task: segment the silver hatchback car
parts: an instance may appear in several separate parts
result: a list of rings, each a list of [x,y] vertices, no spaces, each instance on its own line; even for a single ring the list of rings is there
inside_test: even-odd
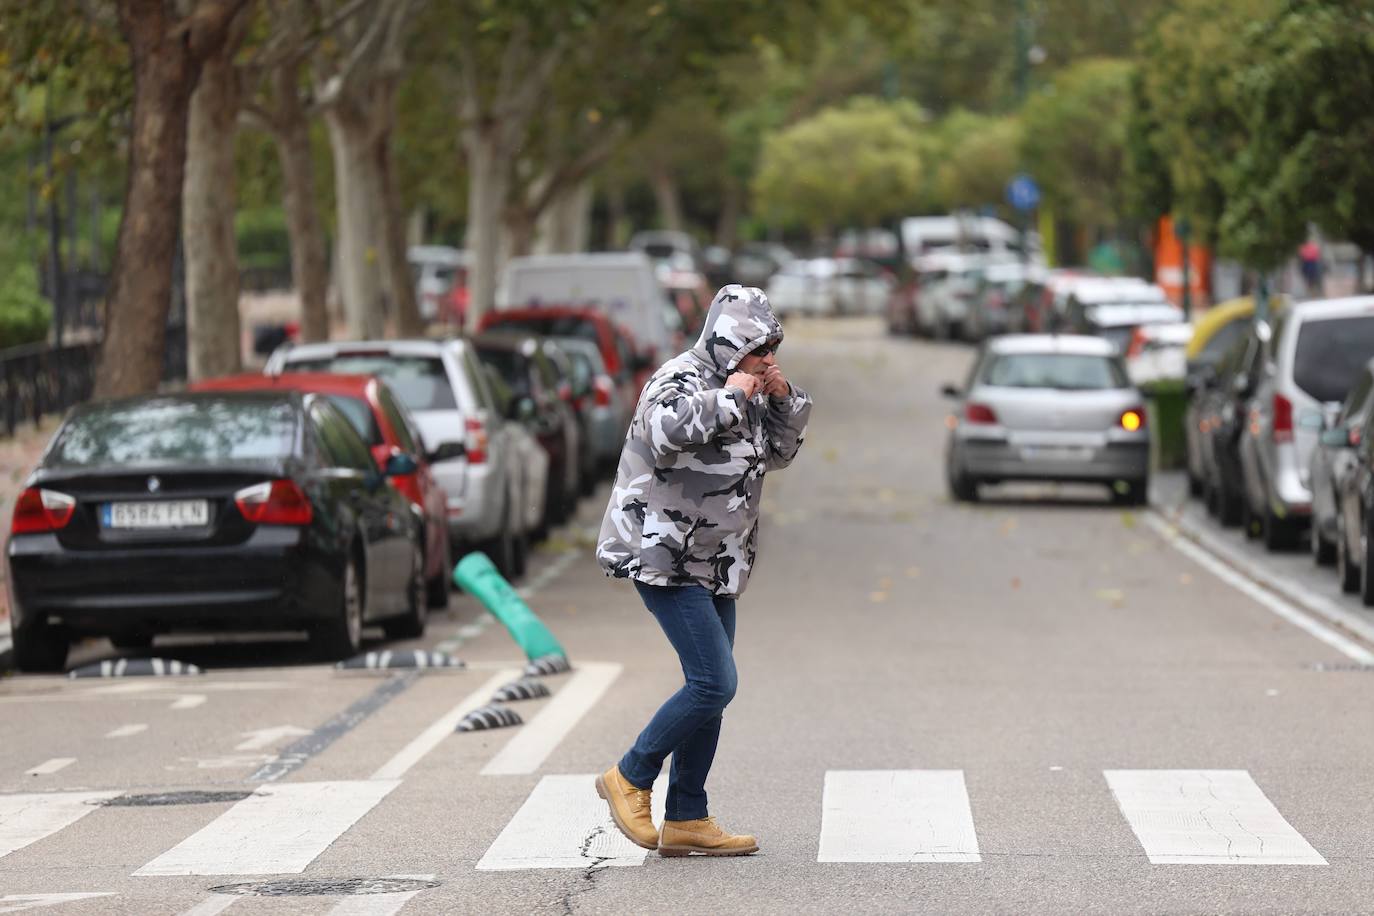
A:
[[[1069,335],[1016,335],[993,338],[980,351],[965,391],[948,384],[943,393],[962,402],[958,411],[949,420],[950,435],[947,453],[947,478],[952,496],[963,501],[976,500],[979,484],[1031,480],[1102,483],[1110,487],[1116,502],[1142,505],[1147,497],[1150,447],[1144,397],[1131,383],[1114,345],[1098,337]]]

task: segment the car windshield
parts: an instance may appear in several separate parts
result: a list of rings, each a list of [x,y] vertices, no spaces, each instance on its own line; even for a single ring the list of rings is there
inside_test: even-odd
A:
[[[1295,383],[1312,397],[1324,402],[1342,402],[1356,378],[1374,351],[1374,314],[1355,317],[1305,321],[1299,331],[1293,370]]]
[[[291,404],[278,400],[231,398],[159,398],[98,406],[75,414],[62,430],[45,463],[47,467],[86,467],[146,463],[176,463],[205,466],[286,458],[293,452],[297,425],[296,411]]]
[[[329,394],[328,399],[346,418],[370,447],[384,444],[375,416],[369,404],[360,398]]]
[[[600,345],[598,326],[593,319],[581,316],[563,315],[532,317],[523,316],[509,317],[499,314],[492,320],[494,326],[505,328],[518,328],[538,336],[567,337],[582,339]]]
[[[457,402],[442,361],[439,357],[409,356],[386,354],[351,354],[343,353],[332,357],[291,359],[289,365],[292,372],[322,372],[348,374],[376,375],[385,379],[399,400],[412,411],[457,409]]]
[[[1050,353],[994,354],[985,364],[979,379],[981,384],[999,387],[1024,388],[1046,388],[1062,390],[1101,390],[1127,387],[1127,381],[1116,361],[1108,357],[1095,355]]]

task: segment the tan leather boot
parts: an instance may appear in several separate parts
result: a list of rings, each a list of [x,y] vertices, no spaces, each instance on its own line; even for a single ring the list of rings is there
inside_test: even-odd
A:
[[[613,820],[624,835],[638,846],[651,850],[658,847],[659,832],[653,826],[651,808],[651,790],[637,788],[624,779],[617,765],[595,779],[597,794],[608,803]]]
[[[713,817],[684,821],[664,821],[658,849],[661,856],[670,857],[684,856],[695,853],[711,856],[742,856],[758,852],[758,846],[755,837],[748,835],[731,835],[720,828]]]

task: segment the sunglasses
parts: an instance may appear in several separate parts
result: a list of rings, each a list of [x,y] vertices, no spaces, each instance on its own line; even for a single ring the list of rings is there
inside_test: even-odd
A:
[[[762,358],[775,354],[780,346],[780,342],[770,342],[757,348],[750,352],[750,355]]]

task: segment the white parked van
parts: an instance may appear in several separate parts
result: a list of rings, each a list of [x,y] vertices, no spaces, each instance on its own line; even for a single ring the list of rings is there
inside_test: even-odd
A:
[[[652,350],[657,359],[667,358],[681,343],[681,317],[656,278],[650,259],[642,252],[616,252],[530,256],[514,258],[507,264],[497,296],[497,309],[520,308],[543,305],[590,306],[603,311],[631,331],[638,346]]]

